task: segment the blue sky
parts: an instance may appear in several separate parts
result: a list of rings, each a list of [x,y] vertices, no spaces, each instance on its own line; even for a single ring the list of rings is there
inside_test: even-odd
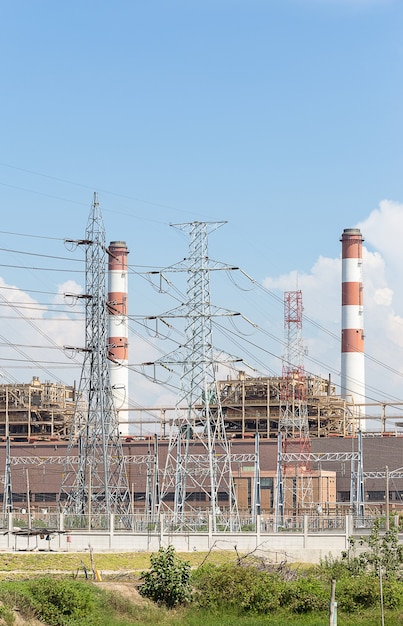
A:
[[[83,285],[78,262],[23,255],[13,251],[79,258],[65,249],[62,239],[83,237],[94,190],[99,194],[108,240],[126,239],[131,252],[130,315],[155,314],[173,306],[159,299],[137,272],[140,266],[166,267],[187,255],[187,239],[168,224],[193,221],[227,221],[210,239],[210,257],[240,267],[258,283],[273,291],[274,297],[259,289],[238,289],[223,277],[212,281],[213,302],[244,313],[265,332],[248,335],[249,341],[266,347],[260,355],[250,344],[227,345],[230,352],[248,352],[246,361],[255,356],[259,371],[280,372],[283,332],[281,299],[284,291],[302,288],[305,318],[303,333],[308,352],[307,370],[337,379],[340,366],[340,237],[344,228],[359,226],[365,239],[365,320],[369,400],[402,399],[403,303],[400,277],[403,222],[402,166],[403,124],[401,109],[403,93],[403,4],[398,0],[184,0],[53,2],[16,0],[3,6],[0,30],[1,127],[0,172],[0,285],[18,287],[0,292],[8,299],[41,302],[41,330],[59,346],[80,338],[79,323],[70,324],[43,310],[57,292],[66,292],[66,280]],[[1,333],[10,344],[40,345],[48,340],[25,320],[4,319]],[[136,376],[131,388],[134,404],[171,402],[168,391]],[[16,351],[5,347],[0,365],[5,378],[30,379],[32,372],[6,359]],[[130,362],[150,361],[149,343],[141,338],[141,328],[131,341]],[[38,267],[43,262],[65,272],[19,269],[13,266]],[[65,383],[77,377],[78,369],[58,370]]]

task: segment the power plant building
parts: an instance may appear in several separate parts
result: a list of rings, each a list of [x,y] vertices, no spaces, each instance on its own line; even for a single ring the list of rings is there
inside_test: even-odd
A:
[[[283,381],[282,377],[247,377],[244,372],[240,372],[238,378],[218,381],[217,386],[227,432],[229,437],[242,438],[252,437],[258,432],[261,438],[277,438],[283,403],[281,391]],[[310,437],[325,437],[331,435],[354,435],[355,422],[352,418],[351,410],[345,399],[336,394],[336,387],[330,380],[307,374],[304,381]]]
[[[68,438],[74,412],[75,400],[75,388],[71,386],[66,386],[60,383],[43,382],[35,375],[29,384],[6,384],[0,385],[0,437],[6,438],[8,435],[12,441],[21,442],[64,440]]]

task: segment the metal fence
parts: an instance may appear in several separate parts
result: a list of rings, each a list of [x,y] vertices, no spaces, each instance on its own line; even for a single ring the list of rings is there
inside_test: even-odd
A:
[[[347,532],[347,519],[350,519],[349,531],[357,534],[361,531],[372,528],[376,519],[380,530],[386,530],[386,517],[378,515],[365,516],[321,515],[301,515],[284,518],[282,525],[277,523],[274,514],[254,517],[246,515],[240,518],[234,526],[234,520],[224,514],[214,520],[207,514],[184,514],[179,518],[169,513],[153,516],[140,513],[119,515],[89,515],[36,512],[33,517],[21,512],[0,516],[0,530],[9,530],[14,528],[51,529],[66,531],[104,531],[120,533],[156,533],[171,534],[176,532],[187,533],[224,533],[233,532],[268,534],[276,532],[281,533],[314,533]],[[403,533],[403,528],[399,528],[399,516],[389,516],[390,525]]]

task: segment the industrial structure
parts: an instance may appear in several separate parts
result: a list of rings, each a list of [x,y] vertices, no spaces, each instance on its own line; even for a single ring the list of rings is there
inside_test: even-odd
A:
[[[363,418],[361,405],[365,403],[365,368],[364,335],[363,279],[362,256],[362,244],[363,240],[360,230],[356,228],[349,228],[344,230],[341,238],[342,246],[342,305],[341,370],[341,395],[349,399],[351,403],[357,405],[354,410],[354,417],[360,430],[366,430],[365,418]]]
[[[360,456],[359,437],[311,438],[311,461],[313,498],[315,505],[313,512],[302,507],[300,502],[293,502],[289,498],[292,490],[285,486],[284,519],[302,513],[315,514],[318,505],[324,513],[346,514],[355,511],[354,504],[357,499],[357,486],[364,489],[359,499],[365,505],[365,513],[384,512],[387,503],[386,490],[386,466],[389,472],[389,498],[391,510],[403,513],[403,434],[392,432],[387,437],[380,434],[368,436],[364,434],[362,440],[362,471],[357,465]],[[39,441],[30,443],[12,442],[8,466],[12,480],[12,509],[18,511],[26,508],[29,497],[32,510],[56,510],[59,506],[59,491],[64,471],[68,442]],[[154,446],[142,438],[128,442],[122,442],[133,511],[149,517],[149,499],[154,473]],[[255,443],[253,439],[236,439],[230,442],[234,482],[240,516],[253,515],[255,481]],[[260,510],[262,515],[274,517],[275,509],[278,442],[274,439],[261,439],[260,444]],[[187,511],[197,516],[197,512],[209,510],[207,495],[203,491],[195,489]],[[163,470],[167,452],[168,440],[158,442],[159,466]],[[3,441],[0,445],[0,467],[7,468],[7,444]],[[223,516],[227,512],[224,503],[220,500]],[[7,502],[7,490],[3,501]],[[290,473],[288,480],[294,480]]]
[[[86,282],[84,300],[86,340],[81,350],[85,358],[78,388],[42,382],[35,376],[29,385],[0,385],[0,435],[5,439],[0,448],[0,462],[4,455],[5,479],[3,511],[30,501],[36,506],[60,506],[67,513],[86,515],[118,513],[123,518],[132,511],[144,511],[149,518],[165,511],[172,511],[177,528],[183,528],[187,514],[208,511],[214,531],[227,520],[232,530],[240,529],[239,513],[275,514],[275,527],[284,527],[293,516],[321,510],[330,514],[348,510],[362,516],[365,504],[382,508],[385,496],[383,468],[387,459],[396,481],[391,498],[397,508],[403,491],[403,476],[399,472],[403,441],[398,432],[386,432],[384,414],[383,431],[363,439],[365,396],[362,260],[362,236],[358,229],[345,229],[342,238],[342,331],[341,354],[342,394],[331,380],[306,372],[303,365],[302,324],[302,291],[285,292],[284,299],[285,350],[281,376],[247,376],[244,370],[224,380],[216,380],[218,359],[213,350],[212,318],[232,313],[211,305],[209,275],[210,269],[232,269],[208,258],[208,234],[221,224],[194,223],[175,225],[190,235],[188,259],[163,271],[187,272],[186,304],[157,317],[164,320],[182,317],[185,325],[185,339],[180,349],[159,359],[153,364],[180,370],[180,390],[176,407],[157,408],[153,434],[138,432],[128,406],[128,251],[125,241],[112,241],[107,249],[103,222],[95,194],[85,238],[74,243],[86,249]],[[30,466],[28,484],[28,471],[21,477],[17,466]],[[48,480],[44,478],[48,464],[54,466]],[[371,477],[364,488],[365,474]]]
[[[128,250],[125,242],[119,241],[114,241],[109,244],[108,253],[108,329],[109,333],[108,340],[108,359],[110,379],[115,407],[118,414],[120,435],[131,435],[128,420],[128,309]]]
[[[283,525],[285,508],[287,500],[286,489],[290,491],[289,501],[305,510],[311,510],[314,503],[312,481],[312,470],[308,459],[310,451],[310,440],[306,386],[306,377],[303,357],[304,353],[302,337],[302,291],[285,292],[284,301],[285,351],[283,360],[281,392],[280,397],[281,402],[278,432],[278,443],[276,493],[276,505],[275,509],[276,525]],[[285,459],[292,446],[296,454],[293,464],[285,463]]]
[[[169,317],[183,317],[185,321],[185,341],[182,352],[160,360],[165,365],[179,362],[181,366],[180,388],[175,419],[172,424],[164,470],[162,475],[160,505],[165,505],[170,493],[174,498],[173,506],[175,518],[179,525],[183,523],[185,510],[191,508],[196,494],[203,494],[213,519],[213,529],[218,526],[221,509],[224,505],[229,512],[229,522],[232,528],[239,527],[237,502],[233,477],[230,451],[216,379],[216,360],[213,349],[212,328],[212,317],[217,314],[210,301],[210,270],[212,265],[208,253],[208,234],[218,227],[221,223],[194,222],[175,226],[189,233],[189,255],[184,264],[174,269],[187,272],[187,304],[169,313]]]
[[[0,437],[4,438],[9,437],[12,441],[29,442],[41,440],[65,440],[69,433],[74,411],[75,395],[75,388],[58,383],[53,383],[48,381],[42,382],[39,377],[34,376],[31,382],[26,384],[6,384],[0,385]]]
[[[47,381],[43,382],[36,375],[29,384],[0,384],[0,437],[6,437],[8,433],[12,441],[27,442],[56,439],[65,440],[69,438],[71,421],[74,413],[76,393],[75,387]],[[217,381],[217,395],[220,399],[227,439],[252,439],[255,433],[259,433],[260,439],[277,438],[282,404],[281,391],[283,380],[282,376],[260,377],[247,376],[244,371],[239,371],[237,377]],[[349,436],[356,434],[358,429],[354,415],[354,406],[346,399],[337,394],[336,385],[329,379],[306,373],[306,404],[310,437]],[[144,423],[153,426],[160,439],[167,436],[166,423],[170,421],[168,413],[175,412],[174,407],[155,408],[149,407],[147,412],[156,414],[153,422]],[[137,429],[127,416],[131,412],[127,410],[118,427],[122,438],[132,437],[141,439],[144,435],[137,420]],[[130,430],[129,436],[123,430],[125,423]],[[213,409],[216,405],[213,397],[210,402]],[[139,413],[140,409],[131,409],[133,413]],[[118,374],[122,372],[123,368],[117,367]],[[119,415],[124,412],[117,409]]]
[[[85,264],[86,270],[85,293],[82,297],[85,302],[85,324],[86,328],[83,365],[76,399],[74,417],[71,429],[60,493],[60,502],[65,512],[77,514],[102,513],[108,514],[115,513],[128,514],[130,506],[126,467],[122,449],[108,366],[107,304],[106,283],[106,256],[105,231],[97,197],[94,193],[94,199],[88,222],[85,239],[75,242],[85,247]]]
[[[237,378],[229,378],[217,381],[218,394],[220,398],[226,430],[229,438],[251,438],[258,432],[261,438],[277,438],[284,405],[282,391],[284,380],[282,376],[262,377],[254,377],[246,376],[245,372],[240,371]],[[326,437],[333,435],[350,436],[355,433],[356,424],[352,418],[352,408],[345,399],[336,394],[336,385],[329,380],[306,372],[304,384],[307,416],[310,437]]]

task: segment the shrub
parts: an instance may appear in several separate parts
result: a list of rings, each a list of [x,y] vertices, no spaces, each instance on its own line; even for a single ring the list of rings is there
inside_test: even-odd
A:
[[[319,577],[329,582],[333,579],[338,580],[345,576],[350,576],[351,574],[347,561],[345,560],[346,556],[341,558],[334,557],[330,554],[320,560],[320,564],[317,569]]]
[[[314,611],[323,611],[328,605],[329,599],[329,595],[320,581],[311,575],[305,577],[303,576],[295,580],[290,581],[285,584],[283,592],[280,599],[281,606],[286,607],[293,613],[306,613]]]
[[[367,575],[361,575],[359,576],[352,576],[341,579],[337,584],[337,598],[340,609],[347,612],[355,612],[362,609],[379,605],[380,599],[380,592],[379,581],[376,577]]]
[[[263,613],[276,610],[279,606],[279,600],[283,583],[277,575],[262,571],[252,566],[242,566],[231,564],[219,566],[208,565],[199,568],[194,575],[193,579],[196,587],[196,601],[199,607],[215,610],[226,610],[238,614],[253,612],[258,613]]]
[[[81,620],[91,615],[94,605],[93,591],[90,586],[78,581],[67,579],[60,580],[45,577],[30,582],[28,586],[29,593],[32,599],[33,607],[39,617],[51,626],[63,626],[68,623],[72,623],[76,620]]]
[[[384,580],[403,579],[403,546],[399,541],[398,528],[392,522],[388,531],[381,532],[382,518],[377,518],[374,522],[370,534],[359,538],[350,537],[348,550],[342,552],[341,558],[335,558],[330,555],[321,560],[319,568],[319,573],[328,580],[333,578],[339,580],[346,576],[362,576],[367,574],[378,577],[381,570]]]
[[[395,578],[402,575],[403,557],[403,545],[399,543],[398,528],[391,522],[389,530],[382,533],[380,531],[382,519],[377,517],[372,527],[369,537],[360,537],[360,539],[350,538],[350,548],[348,552],[343,553],[343,558],[350,572],[354,574],[359,574],[368,572],[378,576],[380,567],[385,578]],[[361,548],[368,547],[356,555],[356,548],[358,544]]]
[[[190,600],[191,595],[190,578],[190,564],[178,558],[175,554],[175,550],[173,546],[169,546],[166,549],[162,548],[150,557],[151,567],[149,571],[142,572],[141,578],[144,582],[140,589],[140,594],[150,599],[159,604],[172,608],[180,604],[183,604]]]
[[[402,582],[391,579],[383,581],[383,598],[385,607],[389,609],[401,609],[403,606],[403,586]],[[380,594],[380,588],[379,591]]]

